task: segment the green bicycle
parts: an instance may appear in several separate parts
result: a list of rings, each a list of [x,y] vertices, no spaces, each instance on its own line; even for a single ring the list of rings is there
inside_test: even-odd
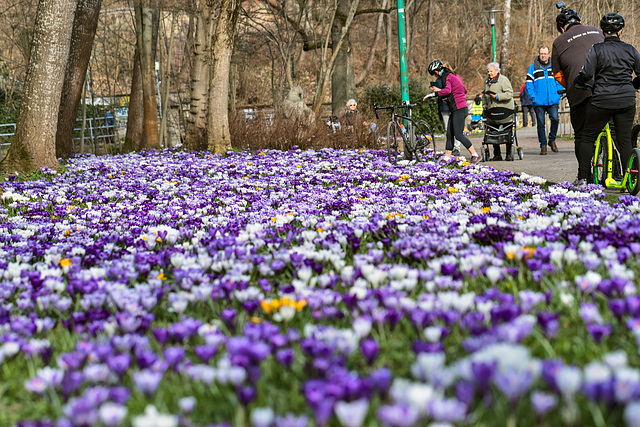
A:
[[[632,150],[628,165],[624,171],[621,162],[619,153],[614,146],[609,124],[606,124],[596,141],[593,159],[593,171],[594,183],[601,185],[606,188],[626,190],[633,195],[640,193],[640,148],[638,148],[638,135],[640,132],[640,124],[634,127],[632,137]]]

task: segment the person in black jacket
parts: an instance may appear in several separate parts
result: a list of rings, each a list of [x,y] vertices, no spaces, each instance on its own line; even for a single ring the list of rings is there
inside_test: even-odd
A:
[[[578,177],[574,184],[580,186],[586,185],[591,169],[591,162],[594,152],[594,143],[598,135],[611,118],[616,130],[616,144],[621,157],[623,169],[627,168],[632,148],[631,135],[636,109],[636,94],[634,89],[640,88],[640,54],[632,45],[622,42],[620,38],[624,24],[624,18],[616,13],[608,13],[601,18],[600,26],[605,36],[605,41],[593,45],[581,70],[573,82],[576,87],[583,87],[595,76],[592,100],[588,112],[583,137],[578,148]],[[632,79],[635,71],[636,78]]]

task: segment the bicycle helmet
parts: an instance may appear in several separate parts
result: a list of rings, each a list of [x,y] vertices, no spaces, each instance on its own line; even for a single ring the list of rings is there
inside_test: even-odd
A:
[[[600,27],[604,33],[610,34],[614,34],[624,28],[625,24],[624,18],[620,15],[616,13],[608,13],[603,16],[600,22]]]
[[[444,68],[443,63],[443,62],[437,59],[435,59],[429,64],[428,69],[429,74],[433,75],[437,73]]]
[[[556,18],[556,25],[558,33],[562,33],[562,29],[566,25],[570,23],[580,23],[581,19],[575,10],[571,9],[562,9]]]

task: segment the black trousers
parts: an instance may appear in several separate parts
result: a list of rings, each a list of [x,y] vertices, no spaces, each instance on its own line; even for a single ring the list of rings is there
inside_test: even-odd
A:
[[[446,151],[452,151],[454,147],[454,138],[459,141],[469,150],[472,146],[471,141],[464,135],[465,119],[468,113],[468,107],[453,111],[450,115],[447,129],[446,140]]]
[[[579,144],[578,149],[578,179],[588,179],[590,174],[596,139],[609,120],[613,120],[616,131],[616,146],[620,154],[623,172],[627,168],[632,149],[631,134],[636,110],[635,105],[622,109],[607,109],[598,107],[591,105],[588,110],[586,116],[586,120]]]
[[[570,118],[571,122],[574,132],[575,137],[574,142],[574,152],[577,160],[579,161],[579,148],[584,128],[587,121],[587,113],[591,103],[591,98],[587,98],[587,99],[580,103],[574,106],[570,106]]]

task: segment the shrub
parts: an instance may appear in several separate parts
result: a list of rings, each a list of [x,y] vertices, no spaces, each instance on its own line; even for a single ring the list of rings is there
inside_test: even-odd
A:
[[[420,79],[409,79],[409,98],[411,103],[418,105],[412,109],[412,117],[416,120],[422,119],[428,122],[434,133],[442,133],[444,130],[443,124],[438,111],[436,100],[432,98],[422,102],[423,97],[428,93],[428,82]],[[363,88],[359,96],[360,100],[359,107],[366,115],[372,115],[374,102],[380,106],[401,104],[401,92],[399,83],[391,87],[383,82]],[[385,123],[388,119],[388,114],[382,114],[379,112],[380,117],[378,121],[379,126],[385,127]]]

